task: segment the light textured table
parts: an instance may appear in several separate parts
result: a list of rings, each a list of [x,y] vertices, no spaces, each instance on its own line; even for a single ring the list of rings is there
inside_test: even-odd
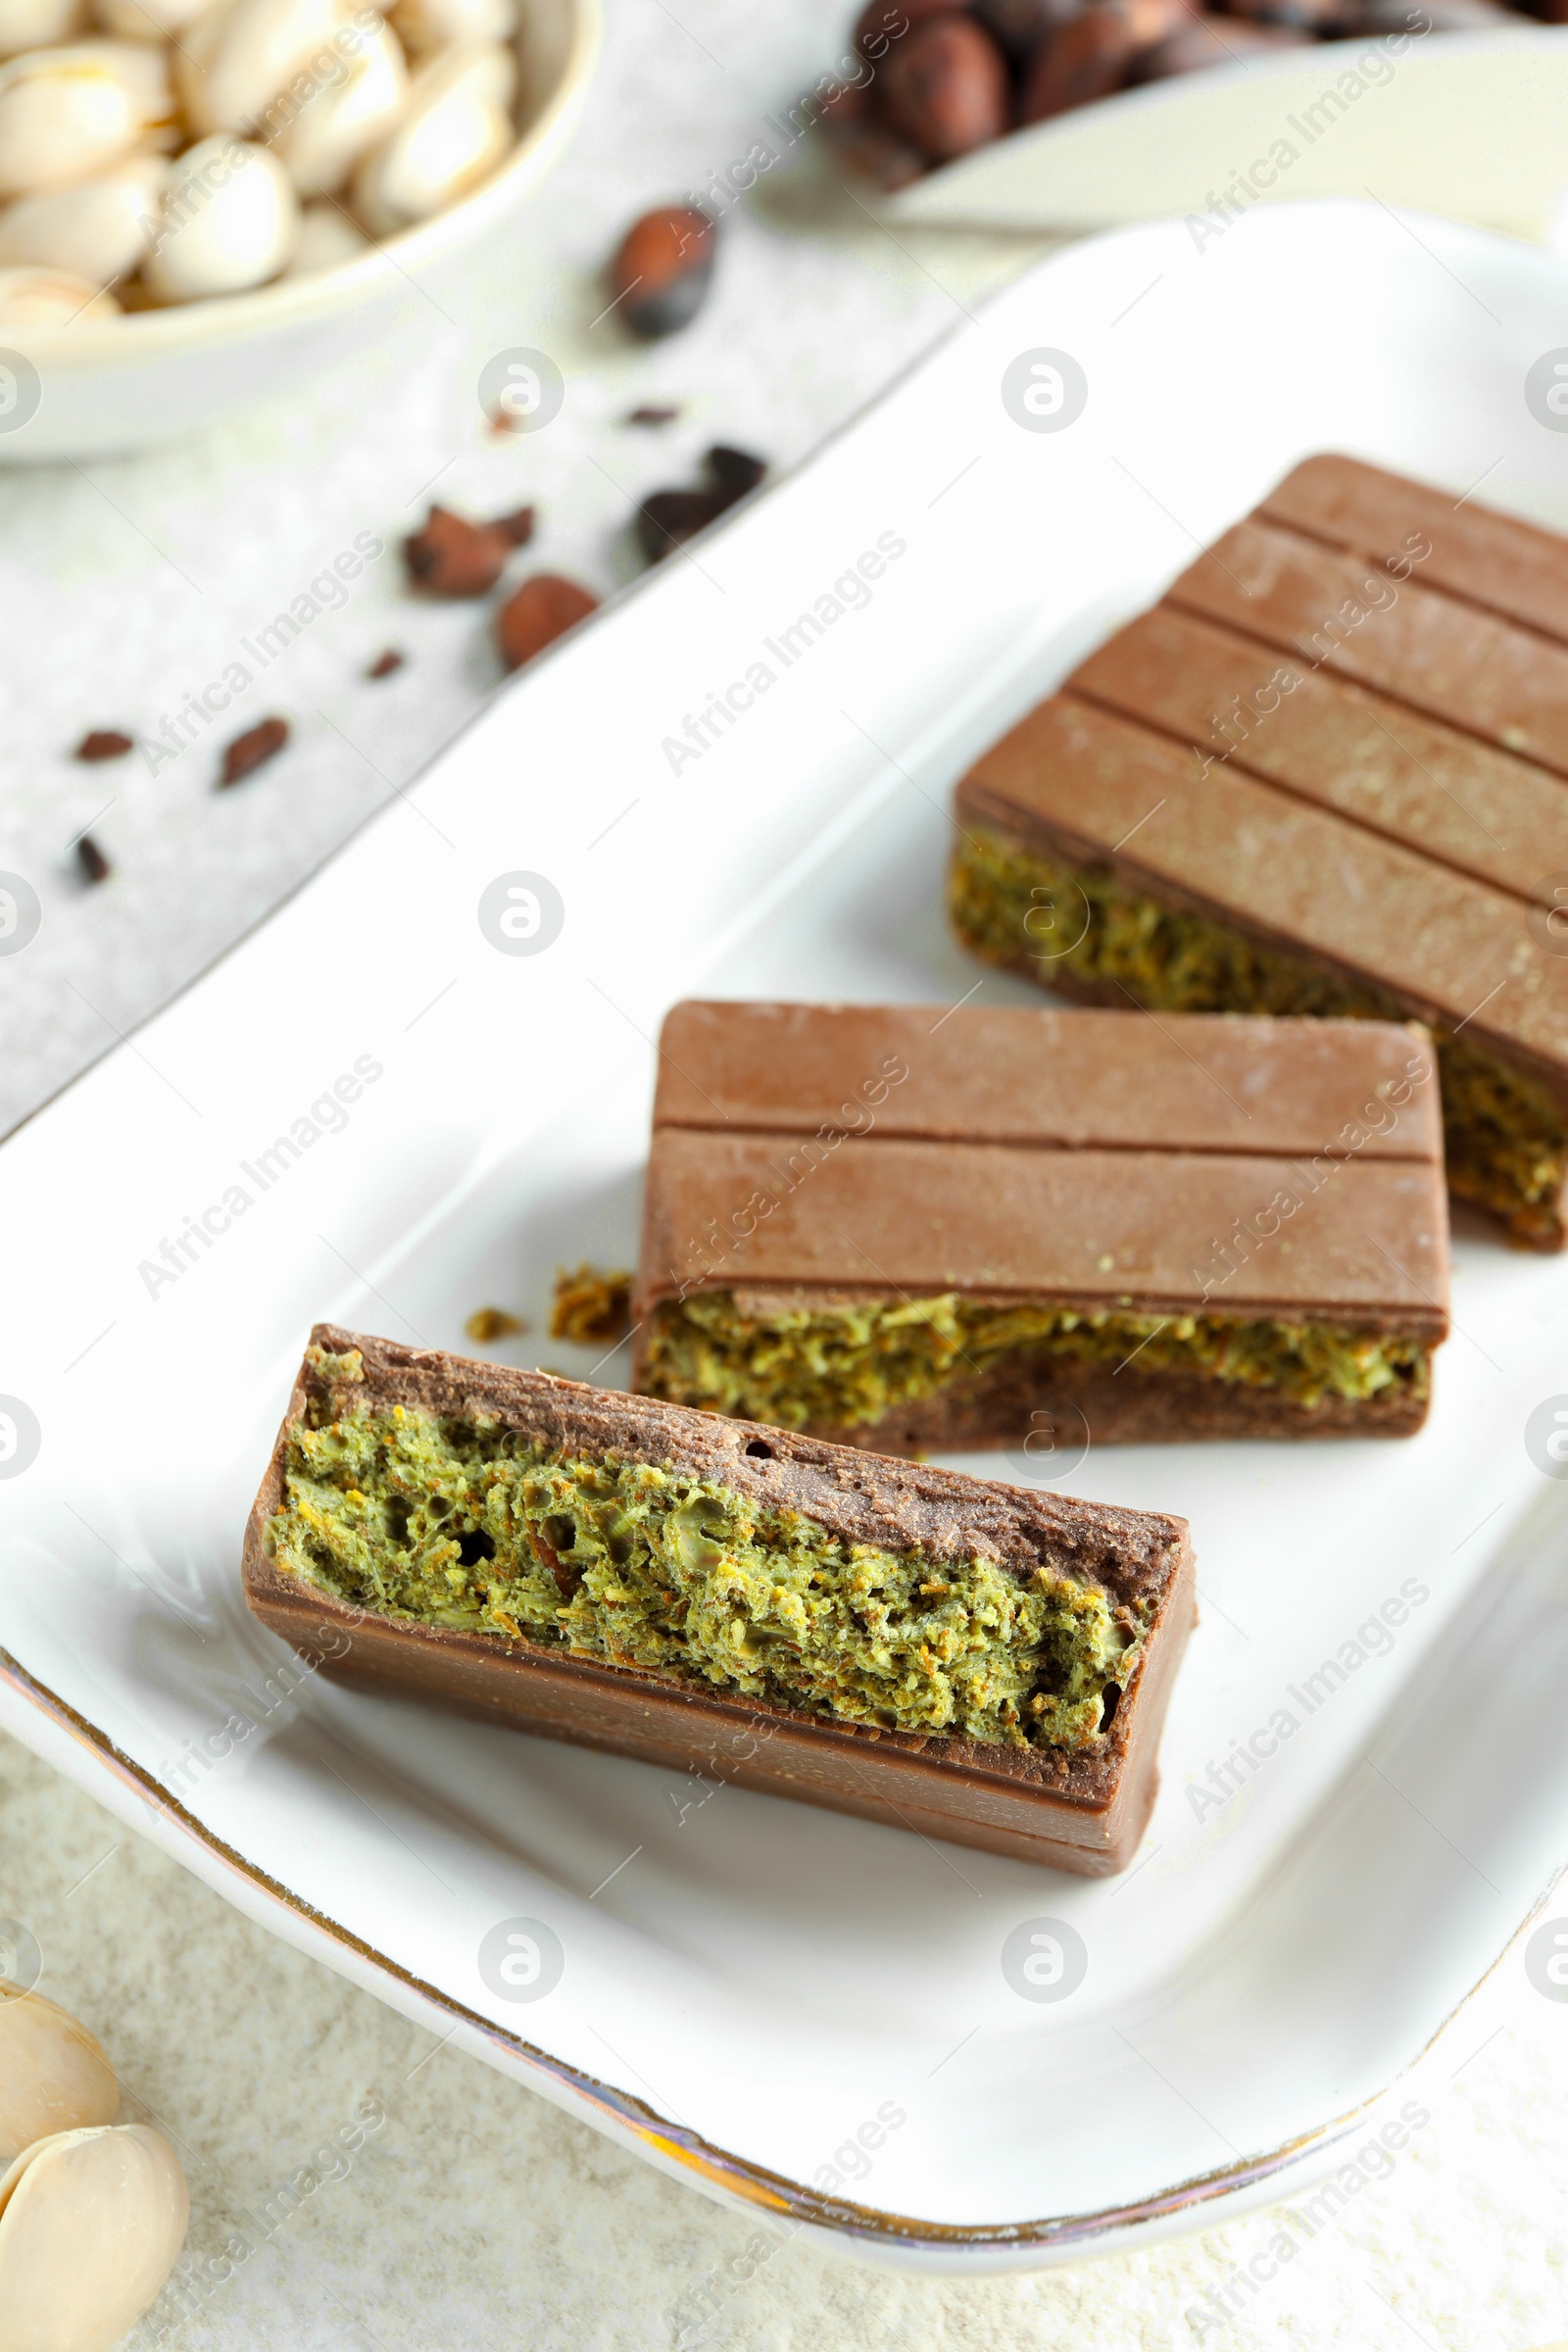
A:
[[[39,940],[0,967],[0,1126],[21,1118],[253,923],[459,727],[498,679],[480,608],[411,606],[392,550],[430,493],[479,514],[538,501],[543,529],[528,556],[608,591],[635,571],[625,523],[648,488],[691,479],[703,447],[725,437],[789,464],[1038,250],[1019,241],[887,237],[805,155],[780,166],[728,222],[715,298],[688,335],[643,351],[601,318],[603,257],[643,206],[702,190],[841,49],[848,0],[610,0],[608,52],[580,132],[525,229],[428,313],[417,335],[199,443],[117,464],[0,476],[0,864],[32,876],[46,905]],[[697,2338],[704,2352],[956,2352],[956,2347],[1353,2346],[1373,2352],[1518,2352],[1568,2337],[1568,2006],[1541,1998],[1512,1961],[1422,2094],[1432,2116],[1387,2179],[1367,2177],[1326,2227],[1268,2218],[1069,2270],[969,2284],[889,2275],[779,2238],[760,2267],[746,2253],[759,2224],[717,2210],[264,1935],[12,1742],[0,1740],[0,1913],[26,1921],[46,1953],[43,1988],[91,2024],[120,2065],[131,2112],[157,2121],[183,2152],[195,2202],[187,2274],[210,2271],[242,2211],[278,2223],[221,2283],[166,2299],[130,2341],[199,2352],[645,2350],[672,2345],[710,2281],[722,2312]],[[279,710],[297,730],[287,757],[234,793],[214,794],[214,741],[160,766],[77,767],[66,755],[89,724],[151,733],[364,529],[388,547],[343,609],[316,620],[226,721],[229,732]],[[473,389],[485,359],[518,343],[546,347],[566,369],[573,395],[557,425],[526,443],[487,433]],[[292,2201],[286,2185],[368,2098],[386,2116],[346,2174]],[[88,823],[117,869],[95,892],[76,882],[70,844]],[[683,415],[659,434],[624,426],[632,405],[671,400]],[[411,662],[383,685],[360,673],[390,643]]]

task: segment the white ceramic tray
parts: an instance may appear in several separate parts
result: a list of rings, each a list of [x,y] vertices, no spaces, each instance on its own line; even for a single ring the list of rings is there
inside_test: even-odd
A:
[[[1561,524],[1568,519],[1568,444],[1525,406],[1525,370],[1564,333],[1568,272],[1539,253],[1369,206],[1260,214],[1201,256],[1178,225],[1143,228],[1071,249],[1018,284],[808,465],[503,695],[428,775],[206,978],[13,1137],[0,1152],[0,1218],[9,1243],[0,1388],[36,1416],[37,1458],[0,1479],[0,1720],[258,1919],[687,2179],[883,2258],[971,2268],[1040,2263],[1192,2224],[1302,2184],[1412,2094],[1407,2071],[1514,1937],[1559,1868],[1568,1819],[1568,1492],[1531,1465],[1526,1417],[1562,1386],[1568,1269],[1465,1235],[1431,1427],[1414,1443],[1096,1451],[1069,1482],[1078,1493],[1190,1515],[1206,1609],[1174,1700],[1152,1831],[1127,1877],[1094,1885],[296,1678],[239,1602],[239,1536],[307,1326],[319,1315],[453,1348],[480,1302],[542,1308],[556,1262],[629,1256],[659,1015],[684,992],[1028,1002],[1023,984],[984,976],[947,939],[939,906],[947,788],[965,759],[1306,451],[1358,451]],[[561,896],[564,927],[544,953],[501,954],[480,928],[481,894],[512,873],[543,875]],[[1021,429],[1003,403],[1004,371],[1041,348],[1078,363],[1088,403],[1065,430]],[[1007,1937],[1045,1919],[1081,1936],[1087,1973],[1065,1999],[1021,1998],[1003,1970]],[[559,1983],[529,2001],[479,1958],[518,1919],[544,1923],[564,1957]],[[685,722],[764,664],[774,679],[697,759],[674,759]],[[1261,1760],[1225,1803],[1191,1795],[1245,1741]],[[587,1371],[589,1356],[527,1339],[513,1355]],[[786,666],[783,632],[819,609],[823,633]],[[885,569],[861,599],[853,567],[880,545]]]

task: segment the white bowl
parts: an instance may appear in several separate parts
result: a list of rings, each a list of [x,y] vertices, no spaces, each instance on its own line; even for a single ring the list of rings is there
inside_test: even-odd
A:
[[[0,465],[117,454],[180,437],[308,378],[372,340],[420,298],[416,284],[503,229],[546,177],[571,126],[598,56],[601,0],[526,0],[519,51],[518,141],[500,170],[473,193],[429,220],[377,244],[356,261],[314,276],[283,280],[243,294],[48,330],[9,330],[0,353]],[[6,429],[6,397],[20,373],[23,396],[12,413],[30,407],[35,369],[37,402],[25,419]]]

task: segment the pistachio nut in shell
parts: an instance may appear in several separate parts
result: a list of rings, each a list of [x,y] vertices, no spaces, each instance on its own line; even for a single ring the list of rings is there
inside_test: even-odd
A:
[[[138,2125],[68,2132],[33,2143],[0,2180],[0,2339],[7,2352],[107,2352],[155,2302],[182,2247],[190,2216],[186,2184],[174,2153],[157,2132]]]
[[[162,56],[134,43],[96,40],[16,56],[0,66],[0,199],[66,186],[100,173],[133,149],[172,130],[174,111]]]
[[[68,272],[29,266],[0,269],[0,333],[63,328],[77,322],[99,320],[120,316],[121,307],[114,297],[86,280]]]
[[[221,130],[247,132],[261,124],[270,137],[280,125],[269,113],[285,91],[293,91],[296,105],[303,93],[293,87],[302,79],[316,86],[337,77],[364,38],[379,22],[378,11],[353,6],[353,0],[232,0],[204,12],[180,41],[173,60],[176,87],[190,126],[199,136]]]
[[[438,54],[416,73],[405,111],[390,132],[361,160],[353,183],[354,208],[372,235],[385,235],[431,216],[468,192],[501,161],[515,137],[510,111],[517,70],[513,53],[497,43],[469,42]]]
[[[299,236],[283,276],[293,278],[316,275],[359,259],[371,250],[369,244],[336,205],[325,203],[308,205],[302,216]]]
[[[126,159],[99,178],[18,198],[0,210],[0,267],[29,264],[66,271],[100,287],[138,269],[156,226],[163,188],[170,167],[162,157],[137,155]]]
[[[7,2162],[35,2141],[65,2132],[112,2123],[120,2109],[120,2088],[108,2057],[93,2034],[74,2017],[36,1991],[0,1995],[0,2162]]]
[[[86,12],[81,0],[0,0],[0,59],[27,50],[69,42],[84,28]]]
[[[467,40],[508,41],[514,33],[517,23],[516,0],[395,0],[387,20],[410,56],[421,57]]]
[[[213,6],[214,0],[93,0],[97,23],[108,32],[125,39],[159,43],[180,32]]]
[[[162,221],[143,269],[143,281],[155,299],[172,303],[245,290],[274,277],[290,259],[299,231],[299,203],[285,168],[270,151],[221,132],[188,150],[172,165]]]
[[[359,155],[395,122],[409,91],[409,73],[398,41],[383,23],[364,38],[358,54],[347,60],[341,77],[321,82],[292,114],[271,144],[302,196],[325,195],[342,186]],[[289,103],[286,93],[273,110],[280,113]]]

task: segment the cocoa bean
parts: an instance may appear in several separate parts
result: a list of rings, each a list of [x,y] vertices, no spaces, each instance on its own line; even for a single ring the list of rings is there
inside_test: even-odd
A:
[[[973,18],[950,12],[917,26],[891,50],[883,74],[883,111],[887,125],[934,164],[953,160],[996,139],[1009,126],[1010,91],[1005,59],[996,39]]]
[[[643,339],[655,339],[678,331],[695,318],[705,299],[711,279],[716,234],[714,223],[708,215],[694,208],[658,208],[641,217],[627,232],[611,265],[611,286],[628,329]]]

